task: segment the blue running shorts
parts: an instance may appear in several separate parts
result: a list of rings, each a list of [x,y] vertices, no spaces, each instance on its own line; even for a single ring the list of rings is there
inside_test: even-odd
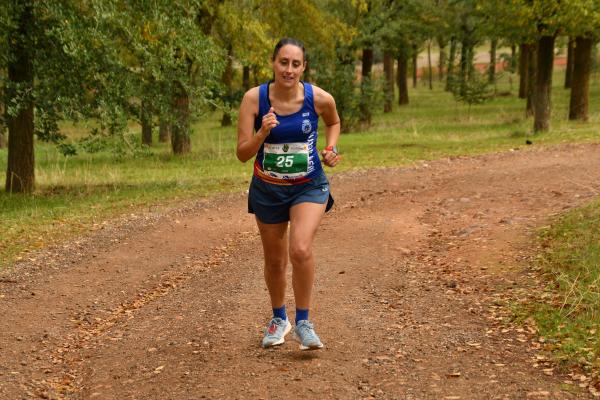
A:
[[[272,224],[289,221],[289,211],[291,207],[297,204],[306,202],[322,204],[327,203],[326,212],[332,208],[334,201],[330,193],[328,180],[324,173],[309,181],[310,182],[294,185],[278,185],[265,182],[255,176],[252,179],[249,190],[248,203],[248,212],[255,214],[258,219],[263,223]]]

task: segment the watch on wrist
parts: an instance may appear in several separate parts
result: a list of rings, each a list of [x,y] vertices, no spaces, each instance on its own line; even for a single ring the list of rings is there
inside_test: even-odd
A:
[[[324,149],[327,151],[329,151],[335,153],[336,155],[339,154],[337,146],[328,146]]]

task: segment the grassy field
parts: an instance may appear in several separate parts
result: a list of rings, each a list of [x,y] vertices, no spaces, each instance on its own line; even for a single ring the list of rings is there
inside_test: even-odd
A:
[[[557,359],[567,365],[575,364],[589,370],[600,370],[600,268],[600,202],[596,202],[568,213],[541,234],[541,239],[545,249],[538,259],[538,264],[546,275],[548,284],[546,290],[536,302],[529,303],[519,311],[525,317],[534,316],[540,335],[546,339],[546,349],[552,351]]]
[[[36,143],[36,169],[37,191],[32,195],[9,195],[0,191],[0,268],[25,255],[27,251],[75,236],[106,219],[132,212],[142,212],[150,209],[175,207],[187,200],[220,192],[245,190],[251,175],[251,162],[242,165],[235,157],[236,128],[220,128],[218,115],[212,115],[194,125],[192,140],[193,153],[183,157],[172,156],[167,145],[158,143],[142,155],[117,157],[112,152],[82,153],[65,159],[52,144]],[[348,169],[403,165],[416,161],[455,155],[470,155],[525,147],[526,137],[536,145],[566,142],[599,141],[600,111],[591,112],[589,123],[567,122],[568,92],[562,89],[562,72],[557,70],[553,95],[552,132],[531,136],[532,119],[524,119],[524,101],[516,98],[517,78],[513,77],[512,95],[495,98],[470,110],[443,91],[440,84],[432,91],[421,85],[410,92],[411,104],[387,114],[376,113],[371,130],[343,134],[339,147],[344,156],[343,164],[328,173],[337,173]],[[592,81],[590,110],[600,110],[600,79],[596,76]],[[65,125],[65,131],[73,139],[81,135],[86,127]],[[0,149],[0,177],[4,183],[7,152]],[[507,91],[510,86],[505,76],[498,90]],[[138,140],[138,127],[132,125],[131,140]]]

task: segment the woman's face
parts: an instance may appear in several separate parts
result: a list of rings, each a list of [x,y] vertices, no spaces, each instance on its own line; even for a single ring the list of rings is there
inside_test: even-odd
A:
[[[280,48],[279,52],[277,54],[275,59],[272,63],[275,81],[286,86],[292,86],[298,83],[303,72],[304,72],[305,66],[302,49],[292,44],[287,44]]]

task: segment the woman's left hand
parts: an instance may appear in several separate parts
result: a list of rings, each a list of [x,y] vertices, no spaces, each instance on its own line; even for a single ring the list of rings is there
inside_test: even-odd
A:
[[[321,151],[321,155],[322,153],[322,159],[324,164],[329,167],[334,167],[338,164],[341,159],[340,155],[330,150],[326,149]]]

